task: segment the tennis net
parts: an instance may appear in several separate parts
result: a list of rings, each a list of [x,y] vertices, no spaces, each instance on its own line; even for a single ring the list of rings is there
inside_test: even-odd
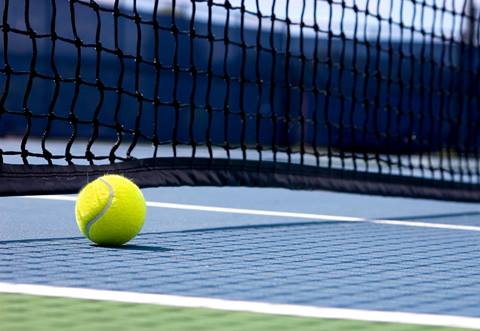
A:
[[[449,1],[431,0],[358,1],[316,0],[190,0],[151,1],[79,0],[2,0],[0,63],[0,194],[73,192],[94,177],[107,172],[117,172],[133,178],[140,186],[179,185],[232,185],[286,187],[294,189],[323,189],[365,193],[472,201],[480,201],[480,114],[479,110],[480,40],[478,3],[474,0]]]

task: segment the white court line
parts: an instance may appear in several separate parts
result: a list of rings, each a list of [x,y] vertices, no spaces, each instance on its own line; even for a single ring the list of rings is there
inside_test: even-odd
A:
[[[382,322],[447,327],[478,329],[480,325],[480,318],[467,317],[448,315],[421,314],[402,312],[395,312],[322,307],[255,302],[219,299],[170,295],[90,289],[9,283],[0,282],[0,293],[18,294],[78,299],[121,302],[137,304],[149,304],[189,308],[202,308],[238,312],[248,312],[264,314],[292,316],[313,318],[351,320],[370,322]]]
[[[378,224],[401,226],[457,230],[480,232],[480,226],[475,226],[435,223],[408,221],[373,219],[357,217],[331,215],[307,213],[287,212],[250,209],[229,208],[197,205],[169,203],[147,201],[147,206],[151,207],[173,209],[223,213],[251,215],[292,218],[306,219],[322,221],[353,222],[360,222]],[[38,196],[24,196],[23,198],[45,199],[49,200],[76,201],[76,196],[54,195],[40,195]]]

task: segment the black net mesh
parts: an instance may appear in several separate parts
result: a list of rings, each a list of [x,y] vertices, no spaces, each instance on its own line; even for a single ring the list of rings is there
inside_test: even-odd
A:
[[[479,110],[480,38],[478,5],[475,0],[446,1],[434,0],[357,1],[317,0],[168,0],[116,0],[2,0],[0,59],[0,149],[2,194],[13,194],[75,191],[91,177],[107,172],[120,172],[135,179],[141,186],[172,185],[227,185],[278,186],[307,189],[324,189],[462,200],[480,200],[480,114]]]

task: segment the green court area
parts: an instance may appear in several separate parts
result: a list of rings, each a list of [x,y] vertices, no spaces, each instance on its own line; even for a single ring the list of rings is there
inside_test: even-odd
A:
[[[199,308],[184,308],[172,307],[149,304],[138,304],[50,297],[10,294],[0,294],[0,323],[3,331],[36,330],[100,330],[104,331],[139,330],[158,330],[181,331],[201,330],[218,331],[233,331],[248,330],[252,331],[279,330],[320,330],[343,331],[349,330],[358,331],[366,330],[375,331],[385,330],[394,331],[458,331],[466,329],[450,328],[444,328],[401,324],[366,322],[346,320],[335,320],[238,312],[233,312]]]

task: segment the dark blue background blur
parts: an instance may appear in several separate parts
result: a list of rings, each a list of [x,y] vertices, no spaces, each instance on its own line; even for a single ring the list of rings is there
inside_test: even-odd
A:
[[[478,96],[475,75],[478,71],[478,50],[465,44],[432,41],[427,37],[416,40],[365,39],[351,40],[344,35],[336,35],[323,31],[302,35],[289,32],[286,24],[278,22],[275,30],[219,24],[197,19],[190,25],[190,17],[165,13],[153,18],[151,13],[140,13],[136,21],[132,10],[120,9],[116,19],[111,8],[64,0],[48,1],[19,1],[1,2],[3,17],[0,54],[2,96],[0,118],[0,135],[24,135],[28,126],[32,136],[63,137],[90,137],[96,133],[101,138],[114,138],[118,133],[128,140],[135,135],[145,142],[210,142],[221,145],[227,140],[231,146],[260,144],[266,148],[302,145],[309,146],[331,146],[348,149],[408,152],[445,147],[467,152],[478,147],[480,122]],[[95,133],[91,122],[96,118],[99,130]],[[31,113],[31,127],[24,113]],[[61,79],[56,83],[54,79],[56,72]],[[315,32],[312,27],[303,29]]]

